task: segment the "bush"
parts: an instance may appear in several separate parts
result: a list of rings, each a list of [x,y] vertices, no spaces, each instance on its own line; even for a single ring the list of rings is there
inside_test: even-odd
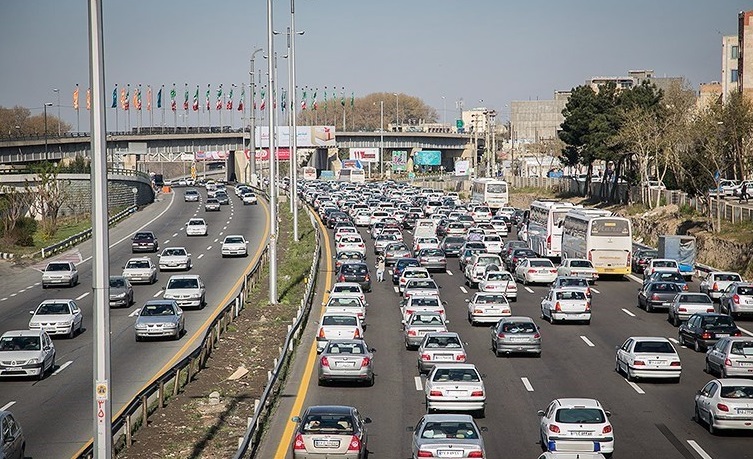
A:
[[[34,235],[38,227],[38,222],[32,218],[28,217],[21,217],[17,222],[15,228],[8,237],[13,244],[26,247],[34,245]]]

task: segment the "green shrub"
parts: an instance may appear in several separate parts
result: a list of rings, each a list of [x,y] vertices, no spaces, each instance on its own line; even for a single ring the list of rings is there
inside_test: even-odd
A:
[[[34,235],[38,227],[38,222],[32,218],[28,217],[21,217],[16,224],[14,229],[11,233],[10,238],[13,243],[17,245],[26,247],[34,245]]]

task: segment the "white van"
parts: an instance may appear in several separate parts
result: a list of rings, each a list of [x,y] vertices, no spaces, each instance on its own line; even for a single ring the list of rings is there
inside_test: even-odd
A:
[[[415,224],[413,236],[414,240],[418,238],[429,237],[436,237],[437,221],[430,219],[418,219]]]

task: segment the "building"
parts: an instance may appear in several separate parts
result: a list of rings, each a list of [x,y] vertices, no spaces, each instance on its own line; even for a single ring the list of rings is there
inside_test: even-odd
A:
[[[563,112],[571,91],[556,91],[552,100],[512,101],[510,107],[511,140],[515,143],[535,143],[543,139],[556,138],[561,125],[564,120]]]
[[[738,71],[738,67],[740,56],[740,51],[738,36],[724,36],[722,39],[722,64],[721,79],[722,101],[726,103],[729,97],[730,92],[734,90],[738,90],[739,75]]]
[[[491,119],[488,115],[495,111],[483,107],[479,107],[468,110],[463,110],[461,116],[465,133],[477,133],[482,135],[491,130]]]
[[[644,80],[654,85],[659,89],[665,91],[673,85],[677,84],[681,85],[683,81],[682,77],[656,77],[653,70],[630,70],[627,76],[611,77],[593,77],[584,83],[598,93],[599,87],[611,82],[615,83],[617,89],[630,89],[641,84]]]
[[[746,55],[753,56],[753,24],[751,24],[751,17],[753,17],[753,11],[741,11],[738,16],[738,42],[739,46],[738,59],[738,89],[748,100],[753,100],[753,59],[744,60]]]
[[[711,106],[711,105],[721,103],[723,96],[723,84],[719,82],[710,82],[708,83],[701,83],[699,86],[699,91],[696,105],[699,111],[701,111]]]

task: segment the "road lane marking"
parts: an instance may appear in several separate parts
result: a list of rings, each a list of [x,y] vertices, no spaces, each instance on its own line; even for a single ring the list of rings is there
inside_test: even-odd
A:
[[[522,377],[521,380],[524,386],[528,392],[534,392],[533,386],[531,384],[528,378],[526,377]]]
[[[462,286],[460,286],[460,290],[464,293],[466,294],[469,292]]]
[[[166,239],[168,240],[163,241],[163,244],[168,244],[170,241],[170,239]]]
[[[75,298],[76,300],[80,300],[84,298],[90,294],[91,293],[90,291],[82,294]]]
[[[0,411],[4,411],[11,407],[12,406],[17,402],[15,401],[10,401],[5,405],[1,407],[0,406]]]
[[[212,246],[208,246],[207,249],[207,250],[211,250],[212,248]]]
[[[17,293],[14,293],[10,294],[10,297],[14,297],[18,294]]]
[[[671,337],[667,338],[673,343],[675,344],[679,344],[679,341],[676,339]]]
[[[176,233],[173,234],[172,237],[177,237],[178,235],[177,231]]]
[[[51,376],[54,376],[58,374],[73,363],[73,361],[68,361],[63,364],[57,369],[53,372]]]
[[[589,340],[586,336],[582,335],[579,337],[590,347],[595,347],[594,343]]]
[[[399,289],[398,286],[393,286],[393,288],[395,292],[395,293],[399,293]]]
[[[622,308],[622,311],[626,314],[632,317],[636,317],[636,315],[627,309],[626,308]]]
[[[644,391],[635,383],[631,381],[625,380],[638,394],[645,394],[645,391]]]
[[[222,228],[223,230],[227,230],[227,225]]]
[[[415,376],[414,379],[415,387],[417,391],[421,391],[423,390],[422,381],[420,376]]]
[[[446,270],[446,273],[451,276],[453,276],[453,274],[450,270]]]
[[[201,254],[197,257],[197,259],[201,259],[204,255],[203,253]]]
[[[127,316],[129,317],[133,317],[137,316],[140,312],[140,308],[136,308]]]
[[[687,440],[687,442],[691,448],[693,448],[699,456],[704,459],[712,459],[712,457],[707,453],[701,447],[696,441],[692,440]]]
[[[526,286],[524,286],[524,289],[528,292],[532,294],[534,293],[534,291],[528,287]]]
[[[154,297],[152,298],[156,298],[162,295],[163,291],[161,290],[160,290],[152,296]]]
[[[591,286],[590,290],[595,293],[600,294],[600,291],[592,287]]]
[[[218,238],[215,238],[213,242],[217,243],[218,242]]]
[[[626,277],[638,283],[643,283],[643,280],[640,278],[639,278],[632,274],[628,274]]]
[[[4,297],[0,299],[0,301],[4,301],[8,300],[8,297]]]
[[[738,325],[738,329],[744,333],[750,336],[753,336],[753,332],[751,332],[748,330],[743,328]]]

